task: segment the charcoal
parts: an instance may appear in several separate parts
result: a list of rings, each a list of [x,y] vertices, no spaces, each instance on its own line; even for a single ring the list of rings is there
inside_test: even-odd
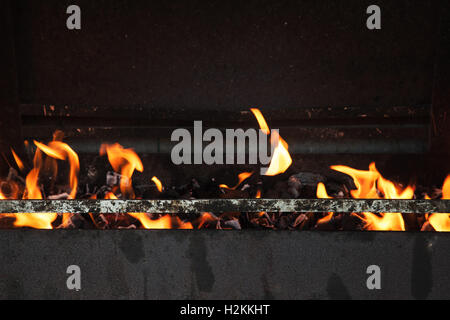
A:
[[[298,172],[298,173],[294,175],[289,178],[289,181],[294,184],[309,188],[316,188],[318,183],[320,182],[325,183],[327,180],[327,178],[321,174],[317,173],[307,172]]]
[[[346,196],[349,196],[349,192],[346,186],[345,185],[335,181],[327,181],[326,186],[327,193],[331,196],[335,197],[336,198],[342,198]]]
[[[71,214],[69,220],[65,225],[61,223],[58,227],[58,228],[71,229],[76,229],[85,228],[85,224],[87,223],[83,216],[81,214],[75,213],[77,214]]]
[[[6,180],[10,182],[10,181],[14,181],[23,184],[25,184],[25,180],[19,175],[17,170],[11,167],[9,169],[8,175],[6,179]]]
[[[233,229],[237,230],[241,230],[241,224],[240,226],[239,220],[232,219],[234,220],[229,220],[224,222],[223,225],[226,227],[231,227]]]
[[[289,177],[288,182],[290,186],[289,193],[298,198],[298,197],[305,198],[314,198],[316,195],[317,186],[319,182],[326,182],[326,178],[322,175],[317,173],[307,172],[300,172],[296,174]],[[299,196],[295,196],[298,192]]]
[[[294,221],[292,225],[295,229],[297,227],[306,219],[308,219],[307,215],[303,213],[299,213],[301,214],[298,214]]]
[[[277,228],[281,230],[285,230],[289,228],[290,224],[290,220],[288,216],[284,215],[280,217],[277,224]]]
[[[21,185],[20,187],[19,184],[15,182],[7,182],[4,181],[0,182],[0,191],[6,198],[15,197],[18,195],[21,189]]]
[[[300,190],[302,183],[300,179],[297,175],[293,175],[289,177],[288,182],[288,186],[298,190]]]
[[[64,192],[64,193],[52,195],[49,195],[48,198],[50,200],[61,200],[68,199],[70,195],[66,192]]]
[[[418,215],[413,213],[403,213],[402,215],[404,222],[406,231],[415,231],[420,230],[420,225],[418,219]]]
[[[298,198],[300,194],[299,190],[294,187],[289,187],[288,190],[288,194],[293,198]]]
[[[227,199],[240,199],[249,198],[249,194],[248,191],[224,189],[222,194],[218,197],[220,198]]]
[[[326,185],[331,184],[331,182],[337,183],[339,185],[344,185],[347,190],[351,190],[356,189],[356,185],[354,183],[353,178],[346,174],[336,171],[329,169],[326,173],[327,182]]]
[[[364,222],[360,217],[355,214],[349,213],[344,213],[335,218],[338,222],[339,220],[342,230],[348,231],[363,230],[364,228],[365,223]]]
[[[108,171],[106,175],[106,185],[110,187],[111,187],[119,185],[121,180],[124,179],[125,179],[127,182],[128,178],[121,175],[117,173],[112,171]]]
[[[315,215],[312,213],[305,213],[305,217],[299,225],[298,223],[297,229],[302,230],[310,230],[315,226],[316,222]]]

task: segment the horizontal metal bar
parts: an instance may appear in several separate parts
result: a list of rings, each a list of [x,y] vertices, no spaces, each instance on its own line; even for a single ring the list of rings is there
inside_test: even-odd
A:
[[[0,213],[43,213],[47,212],[70,213],[118,213],[137,212],[160,213],[189,213],[212,212],[216,213],[233,212],[258,212],[262,211],[271,212],[376,212],[380,213],[389,212],[414,213],[420,214],[429,213],[450,213],[450,200],[389,200],[367,199],[203,199],[199,200],[0,200]]]

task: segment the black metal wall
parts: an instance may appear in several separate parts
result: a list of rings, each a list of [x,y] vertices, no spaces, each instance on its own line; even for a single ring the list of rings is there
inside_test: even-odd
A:
[[[249,231],[243,232],[163,230],[159,231],[137,230],[110,231],[62,230],[43,231],[5,230],[0,232],[0,298],[41,299],[103,299],[107,298],[122,299],[355,299],[424,299],[429,298],[446,299],[450,298],[449,260],[450,234],[390,232],[286,232]],[[81,291],[69,290],[65,283],[69,276],[66,272],[69,265],[78,265],[81,270]],[[366,283],[369,276],[366,269],[371,265],[380,266],[381,290],[369,290]]]
[[[266,108],[287,108],[319,106],[384,106],[430,104],[436,39],[440,8],[440,1],[399,0],[395,1],[380,0],[376,2],[382,9],[382,29],[373,31],[366,29],[366,8],[374,2],[365,0],[337,1],[200,1],[62,0],[31,1],[21,0],[12,2],[15,8],[15,28],[20,85],[21,103],[85,105],[144,105],[148,108],[199,109],[204,110],[245,109],[250,106],[262,106]],[[66,7],[71,4],[80,5],[82,13],[82,30],[70,31],[66,28]]]

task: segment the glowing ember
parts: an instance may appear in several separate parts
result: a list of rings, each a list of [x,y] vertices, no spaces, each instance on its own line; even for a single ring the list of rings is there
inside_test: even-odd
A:
[[[201,218],[200,216],[200,221],[197,228],[200,229],[206,224],[212,222],[214,222],[218,220],[217,217],[213,216],[211,213],[207,212],[203,212]]]

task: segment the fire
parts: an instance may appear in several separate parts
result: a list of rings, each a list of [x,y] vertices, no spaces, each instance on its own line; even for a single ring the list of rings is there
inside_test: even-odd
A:
[[[217,217],[213,216],[211,213],[207,212],[203,212],[201,218],[200,216],[200,221],[198,225],[198,229],[201,229],[205,223],[217,221],[218,220]]]
[[[450,232],[450,214],[446,213],[435,213],[430,216],[428,220],[429,222],[436,231],[445,232]],[[442,199],[449,200],[450,200],[450,175],[448,175],[444,182],[442,189]]]
[[[238,175],[238,183],[233,187],[228,187],[228,186],[224,184],[220,184],[219,187],[222,188],[232,190],[236,190],[240,184],[254,174],[252,173],[254,172],[244,172]]]
[[[285,172],[289,168],[292,163],[292,159],[288,151],[288,145],[285,140],[282,139],[276,131],[273,131],[271,138],[272,145],[277,144],[274,151],[269,167],[264,175],[270,176],[274,176]]]
[[[12,147],[11,150],[11,151],[17,165],[20,170],[23,171],[25,169],[24,165],[22,161],[16,153]]]
[[[142,226],[146,229],[171,229],[175,228],[180,229],[193,229],[192,223],[188,222],[184,222],[177,217],[173,218],[168,214],[161,217],[157,219],[152,219],[150,215],[146,213],[128,213],[128,214],[141,222]]]
[[[177,217],[175,219],[176,225],[179,227],[176,229],[193,229],[193,227],[191,223],[189,222],[185,222],[183,221]]]
[[[282,138],[277,131],[272,131],[271,138],[271,144],[274,149],[271,161],[269,167],[264,174],[268,176],[274,176],[285,172],[289,168],[292,163],[292,159],[288,151],[288,144]],[[256,118],[261,129],[268,136],[271,132],[260,110],[255,108],[250,109]]]
[[[80,166],[79,163],[79,158],[75,151],[68,145],[60,141],[52,141],[47,145],[34,141],[35,145],[47,155],[50,157],[60,160],[69,160],[70,167],[69,178],[69,182],[71,189],[69,199],[75,199],[77,191],[78,185],[78,175]]]
[[[112,145],[102,144],[100,151],[100,155],[104,155],[106,153],[109,161],[111,165],[116,172],[121,172],[122,177],[120,181],[120,190],[124,196],[129,196],[130,198],[134,198],[134,191],[133,191],[131,178],[135,170],[143,172],[144,168],[142,163],[139,157],[133,149],[124,149],[121,145],[116,143]]]
[[[166,215],[158,219],[154,220],[149,217],[150,216],[145,213],[129,213],[131,216],[139,220],[145,229],[171,229],[172,227],[172,220],[170,215]]]
[[[52,223],[57,217],[56,213],[19,213],[14,215],[16,219],[13,226],[20,227],[30,227],[38,229],[52,229]],[[26,178],[26,191],[24,195],[24,199],[43,199],[38,183],[40,168],[34,168],[29,173]]]
[[[371,163],[368,171],[358,170],[344,166],[331,166],[331,169],[344,173],[352,177],[357,189],[351,191],[352,198],[381,199],[412,199],[414,195],[414,187],[410,186],[403,189],[392,182],[384,178],[376,168],[375,163]],[[368,230],[376,230],[405,231],[405,226],[401,213],[383,213],[379,216],[369,212],[363,213],[365,223]]]
[[[100,151],[101,155],[107,154],[109,162],[115,171],[120,171],[122,176],[120,183],[120,189],[124,197],[134,199],[135,195],[132,186],[132,176],[135,170],[143,172],[144,168],[140,158],[133,149],[125,149],[119,144],[110,145],[102,144]],[[174,228],[183,229],[191,229],[193,228],[191,223],[181,221],[178,217],[174,219],[169,215],[165,215],[157,219],[152,219],[150,215],[146,213],[128,213],[128,214],[141,222],[142,226],[146,229],[170,229]],[[163,188],[161,181],[155,176],[151,179],[156,185],[159,191],[162,192]],[[108,192],[105,196],[106,199],[118,199],[114,193]]]
[[[351,190],[350,192],[353,198],[378,198],[376,187],[376,182],[379,176],[378,172],[375,169],[375,164],[371,163],[369,167],[369,171],[359,170],[351,168],[346,166],[342,166],[338,165],[329,167],[333,170],[341,172],[346,174],[352,177],[354,182],[357,189],[355,190]]]
[[[268,135],[270,134],[270,130],[265,119],[262,114],[260,110],[256,108],[250,108],[251,112],[253,113],[256,118],[261,129],[266,135]]]
[[[255,196],[256,199],[260,199],[261,198],[261,194],[262,194],[261,190],[258,189]],[[261,217],[266,213],[264,212],[259,212],[258,216]]]
[[[47,145],[36,141],[33,141],[37,148],[35,154],[33,162],[34,167],[28,174],[25,180],[25,189],[23,195],[23,199],[43,199],[41,188],[39,184],[39,180],[42,170],[50,166],[53,172],[54,177],[56,177],[57,169],[57,165],[54,159],[61,160],[68,160],[70,165],[69,180],[71,191],[68,197],[70,199],[75,199],[77,191],[78,185],[79,159],[77,154],[66,144],[58,140],[62,138],[60,134],[55,134],[54,140]],[[30,227],[40,229],[52,229],[52,222],[57,219],[58,214],[54,213],[20,213],[11,215],[15,217],[14,227]],[[23,163],[12,148],[12,153],[19,168],[22,170],[24,169]],[[63,214],[63,225],[66,225],[71,214]],[[43,154],[48,156],[44,162]],[[2,192],[1,198],[6,198]],[[18,198],[17,191],[14,197]]]
[[[159,192],[162,192],[163,191],[163,187],[161,181],[155,176],[150,179],[154,182]]]

